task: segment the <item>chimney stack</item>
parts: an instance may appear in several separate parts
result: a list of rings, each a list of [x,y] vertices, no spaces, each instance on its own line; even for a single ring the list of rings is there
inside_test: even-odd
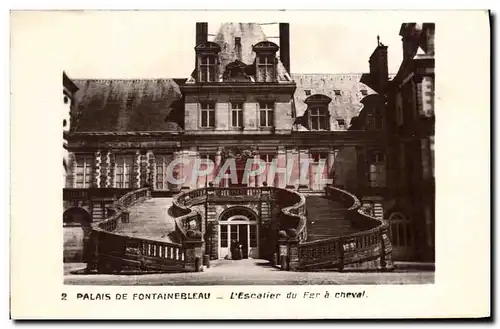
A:
[[[423,48],[425,47],[424,51],[425,51],[427,55],[433,56],[435,55],[434,44],[435,27],[435,23],[423,23],[423,32],[425,33],[422,33],[423,37]]]
[[[279,35],[280,59],[284,66],[287,72],[290,74],[290,42],[289,27],[289,23],[279,23]]]
[[[235,51],[236,59],[240,61],[242,61],[242,57],[241,42],[241,38],[239,37],[235,37]]]
[[[206,22],[197,22],[196,25],[196,42],[195,46],[207,42],[208,32],[208,23]]]
[[[381,43],[379,38],[377,35],[377,46],[376,48],[370,57],[369,61],[370,69],[370,74],[373,86],[369,86],[380,94],[383,94],[386,90],[389,78],[388,75],[388,67],[387,46]]]

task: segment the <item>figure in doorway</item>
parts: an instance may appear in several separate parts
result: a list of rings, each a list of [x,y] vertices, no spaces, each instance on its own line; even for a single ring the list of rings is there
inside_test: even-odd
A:
[[[238,240],[232,240],[230,249],[231,253],[231,259],[236,260],[241,260],[242,258],[242,247]]]

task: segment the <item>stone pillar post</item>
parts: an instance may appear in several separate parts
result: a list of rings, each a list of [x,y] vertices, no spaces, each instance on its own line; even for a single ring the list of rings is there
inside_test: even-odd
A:
[[[191,272],[197,272],[201,271],[202,266],[203,248],[202,249],[203,244],[203,240],[187,240],[189,241],[184,241],[183,246],[185,250],[185,263],[184,268]]]
[[[279,252],[278,259],[281,270],[288,271],[289,269],[289,265],[288,267],[289,261],[289,257],[288,259],[289,253],[288,242],[287,238],[280,238],[279,243]]]

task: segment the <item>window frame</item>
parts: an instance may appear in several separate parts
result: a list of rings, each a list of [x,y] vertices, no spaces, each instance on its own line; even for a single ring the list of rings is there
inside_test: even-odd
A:
[[[124,153],[115,155],[114,176],[114,184],[115,188],[134,188],[134,171],[136,168],[136,162],[135,164],[136,159],[134,154],[128,154]],[[128,173],[125,172],[125,166],[127,157],[131,159],[130,167]],[[120,165],[124,167],[122,173],[118,173],[118,169],[120,168]],[[123,163],[119,164],[118,158],[123,158]],[[117,177],[121,177],[121,181],[119,183]],[[117,185],[119,184],[123,185],[120,187]],[[128,176],[128,180],[124,179]],[[128,186],[125,185],[128,184]]]
[[[244,120],[243,112],[244,110],[244,103],[242,102],[231,102],[231,120],[230,120],[232,129],[233,128],[243,128],[244,126],[243,122]],[[236,117],[236,126],[234,120]],[[236,116],[234,116],[234,113],[236,113]],[[234,107],[237,106],[236,108]]]
[[[309,119],[309,126],[310,130],[317,131],[328,131],[329,129],[329,116],[328,107],[323,106],[319,105],[315,105],[309,108],[308,107]],[[315,121],[318,121],[316,122],[318,126],[316,129],[314,126]],[[324,123],[324,128],[322,128],[322,123]],[[318,113],[313,113],[313,112],[317,112]]]
[[[217,82],[217,67],[218,63],[217,59],[217,55],[213,54],[200,54],[199,56],[198,71],[198,81],[207,83],[208,82]],[[205,75],[206,79],[203,79],[203,73],[207,74]],[[211,73],[213,74],[213,79],[209,79],[211,78]],[[211,72],[211,68],[213,69],[213,72]],[[206,58],[206,64],[204,61]],[[213,62],[210,61],[212,58]]]
[[[261,53],[257,55],[257,82],[276,82],[277,71],[276,67],[277,67],[276,63],[277,63],[275,54],[265,53]],[[264,75],[261,74],[261,70],[263,67]],[[271,77],[269,81],[268,79],[269,75]]]
[[[204,101],[199,103],[200,107],[200,128],[211,129],[215,128],[216,124],[215,119],[215,102],[211,101]],[[204,123],[204,120],[204,112],[206,112],[206,119]]]
[[[270,128],[274,127],[275,121],[274,115],[275,109],[275,102],[273,101],[260,101],[259,104],[259,126],[262,128]],[[263,124],[262,119],[263,118],[262,114],[264,111],[265,115],[264,113],[265,122],[266,120],[265,125]],[[263,104],[265,104],[264,108]]]
[[[75,154],[75,162],[74,169],[75,167],[74,176],[74,188],[89,188],[93,186],[93,182],[95,161],[95,157],[93,154],[83,153]],[[82,186],[78,186],[79,183],[77,179],[78,175],[82,177],[82,183],[81,181]],[[81,176],[78,172],[79,167],[83,168]],[[83,160],[83,166],[79,166],[79,160]],[[90,168],[90,173],[86,173],[88,168]],[[91,159],[88,161],[86,160]]]

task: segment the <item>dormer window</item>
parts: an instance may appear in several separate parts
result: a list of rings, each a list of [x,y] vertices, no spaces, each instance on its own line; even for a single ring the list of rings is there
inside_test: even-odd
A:
[[[275,44],[271,42],[267,41],[263,41],[253,46],[253,49],[256,54],[256,78],[258,82],[275,82],[277,79],[276,64],[277,66],[276,52],[279,47]]]
[[[202,82],[213,82],[217,81],[217,61],[215,56],[211,55],[204,55],[206,56],[201,56],[201,60],[199,66],[200,70],[199,75],[199,81]]]
[[[195,47],[197,64],[197,78],[198,82],[214,82],[218,81],[218,54],[220,51],[220,47],[218,44],[211,42],[207,42],[198,45]]]
[[[328,105],[332,99],[325,95],[319,94],[315,94],[306,98],[305,102],[307,105],[308,121],[310,130],[330,130],[330,126],[329,123],[330,119]]]
[[[328,108],[323,106],[318,106],[310,109],[310,114],[311,130],[328,130]]]
[[[345,124],[345,120],[343,119],[337,119],[337,121],[339,129],[344,130],[346,128]]]
[[[367,96],[368,92],[366,89],[361,89],[361,91],[360,91],[363,96]]]

